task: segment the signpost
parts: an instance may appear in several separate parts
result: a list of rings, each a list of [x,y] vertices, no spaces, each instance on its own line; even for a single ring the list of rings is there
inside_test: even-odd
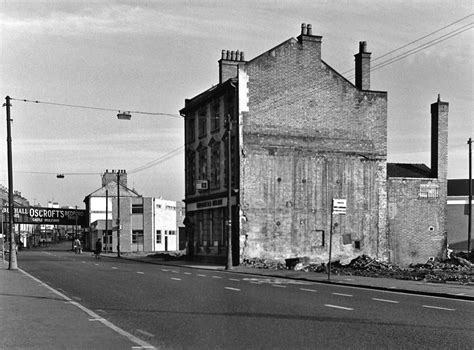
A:
[[[332,245],[333,223],[333,216],[336,215],[346,215],[347,201],[346,199],[332,199],[331,223],[330,227],[329,248],[328,270],[328,280],[330,280],[331,272],[331,263]]]

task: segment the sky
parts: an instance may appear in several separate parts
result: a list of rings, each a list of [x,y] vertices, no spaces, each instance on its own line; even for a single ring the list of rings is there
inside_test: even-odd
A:
[[[129,186],[145,197],[159,197],[179,201],[184,198],[184,125],[179,113],[186,98],[191,98],[218,83],[218,63],[222,49],[244,51],[247,61],[301,33],[301,23],[311,23],[314,34],[323,36],[322,60],[347,77],[351,76],[359,41],[366,41],[368,50],[372,53],[372,66],[446,35],[446,39],[371,72],[371,90],[388,91],[388,162],[424,163],[430,166],[430,106],[440,93],[442,101],[449,102],[449,143],[448,178],[468,178],[468,139],[473,136],[473,63],[474,51],[472,23],[473,4],[472,0],[338,0],[182,1],[4,1],[0,3],[0,94],[14,98],[11,109],[14,188],[31,202],[46,206],[49,200],[64,206],[84,207],[83,198],[101,186],[101,174],[107,169],[126,169]],[[6,125],[0,126],[0,184],[8,186],[7,164]],[[132,113],[131,121],[117,120],[118,110],[144,112],[153,114]],[[431,36],[387,56],[381,56],[434,32]],[[105,110],[62,106],[58,104],[100,108]],[[66,174],[59,180],[55,174]]]

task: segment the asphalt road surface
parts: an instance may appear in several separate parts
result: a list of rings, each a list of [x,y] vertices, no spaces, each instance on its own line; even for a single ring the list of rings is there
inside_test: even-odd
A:
[[[474,349],[474,302],[373,290],[240,274],[231,272],[147,264],[112,258],[95,259],[89,252],[79,255],[64,251],[22,251],[19,257],[19,267],[115,325],[160,349]]]

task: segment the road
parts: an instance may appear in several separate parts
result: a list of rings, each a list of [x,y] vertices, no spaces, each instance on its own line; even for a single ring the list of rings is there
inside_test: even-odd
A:
[[[406,294],[240,274],[231,272],[147,264],[122,259],[104,258],[97,260],[89,252],[79,255],[66,251],[44,251],[34,250],[20,252],[19,267],[124,330],[160,349],[474,349],[474,303],[466,301]]]

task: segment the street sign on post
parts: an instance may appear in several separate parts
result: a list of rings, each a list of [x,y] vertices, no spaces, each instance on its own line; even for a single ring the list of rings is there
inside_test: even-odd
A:
[[[331,274],[331,264],[332,246],[333,224],[333,215],[345,215],[346,213],[347,203],[347,199],[334,199],[333,197],[332,203],[332,207],[330,228],[329,247],[328,269],[328,280],[330,280]]]
[[[347,200],[345,199],[333,199],[333,203],[332,214],[340,214],[345,215],[346,213],[347,204]]]

